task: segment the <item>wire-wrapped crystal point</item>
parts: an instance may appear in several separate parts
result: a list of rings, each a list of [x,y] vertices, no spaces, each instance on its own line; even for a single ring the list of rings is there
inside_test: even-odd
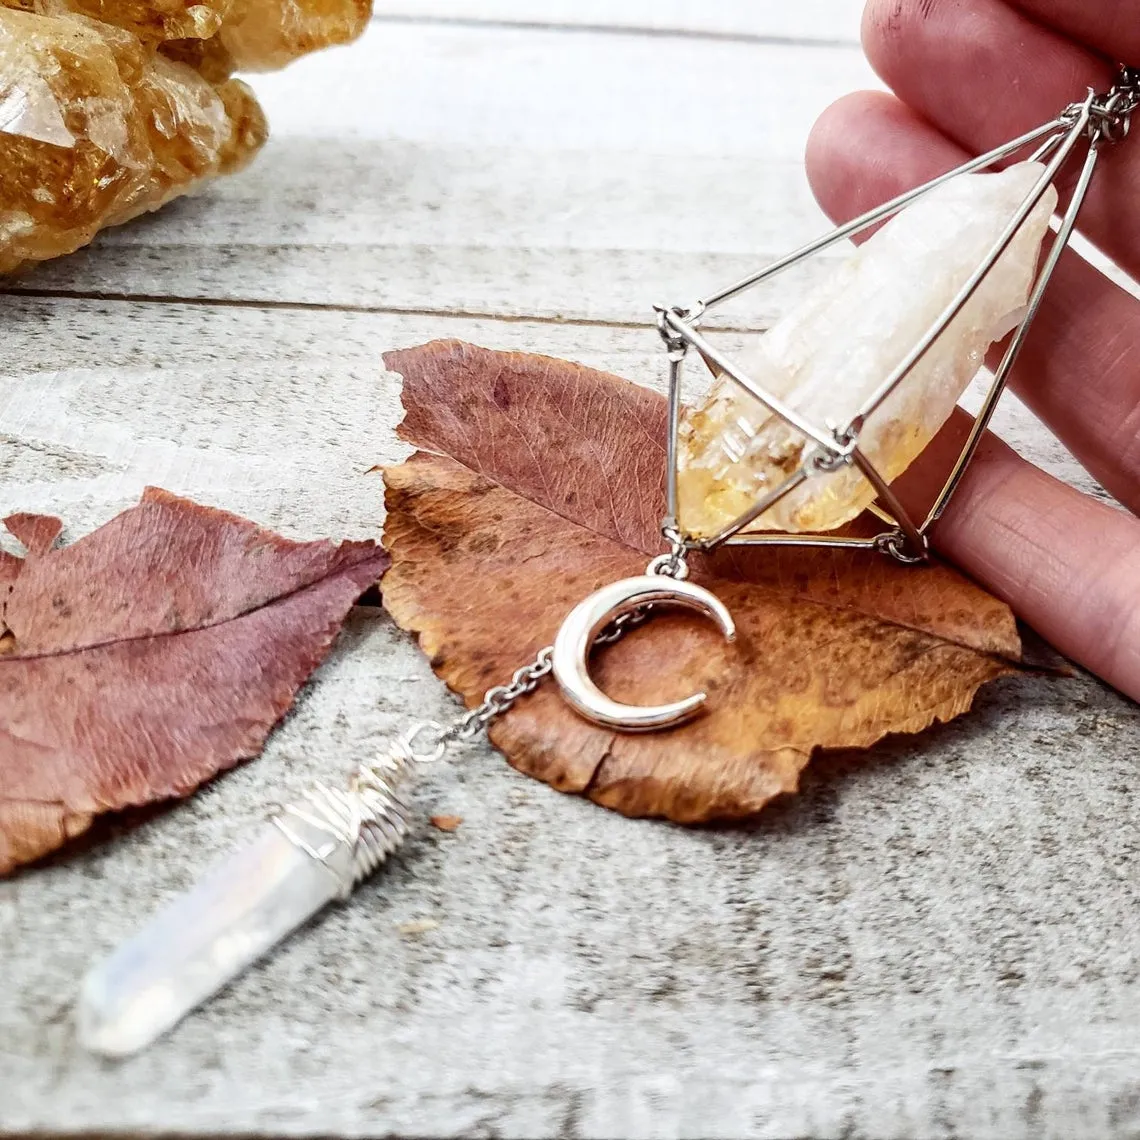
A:
[[[175,899],[135,936],[89,973],[81,991],[77,1015],[79,1039],[87,1049],[109,1056],[125,1056],[146,1046],[336,898],[347,897],[354,885],[377,869],[404,840],[409,827],[402,789],[411,772],[408,754],[395,750],[376,763],[362,766],[346,790],[318,786],[300,802],[285,807],[251,844],[223,858],[188,892]]]
[[[821,429],[846,424],[919,343],[986,259],[1045,171],[1039,163],[1026,161],[997,174],[961,174],[900,212],[756,343],[740,364],[749,378]],[[934,437],[981,366],[989,346],[1009,333],[1022,318],[1058,194],[1051,187],[968,303],[890,397],[869,417],[859,436],[859,447],[889,482],[901,474]],[[731,525],[802,466],[812,443],[726,376],[721,376],[700,405],[683,412],[678,448],[678,515],[682,529],[692,537],[709,538]],[[855,467],[847,466],[829,474],[814,476],[769,509],[747,529],[816,532],[834,529],[853,519],[875,499],[875,490]]]
[[[78,1012],[79,1038],[84,1047],[107,1056],[126,1056],[149,1043],[337,897],[336,879],[276,828],[267,824],[255,842],[223,859],[187,894],[178,899],[88,976],[83,987]]]

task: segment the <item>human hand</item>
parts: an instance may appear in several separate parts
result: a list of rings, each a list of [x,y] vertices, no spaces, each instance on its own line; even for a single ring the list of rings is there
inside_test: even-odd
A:
[[[1011,382],[1014,389],[1126,511],[1091,498],[1027,463],[994,437],[987,438],[932,537],[937,548],[1011,605],[1019,615],[1065,653],[1135,699],[1140,699],[1140,508],[1140,302],[1069,249],[1059,268]],[[1111,87],[1118,61],[1140,66],[1140,22],[1134,0],[868,0],[863,29],[864,47],[874,68],[896,94],[858,93],[832,106],[817,123],[808,147],[808,172],[818,200],[831,217],[843,221],[1053,118],[1066,104]],[[1104,156],[1080,222],[1083,233],[1133,277],[1140,277],[1140,129]]]

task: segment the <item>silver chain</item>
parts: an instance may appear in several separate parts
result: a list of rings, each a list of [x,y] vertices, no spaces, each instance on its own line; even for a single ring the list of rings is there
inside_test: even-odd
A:
[[[553,646],[546,646],[540,650],[533,661],[515,671],[509,683],[493,687],[487,690],[480,705],[469,711],[455,722],[455,738],[464,741],[472,740],[494,719],[506,711],[519,699],[533,692],[553,668]]]
[[[670,551],[652,560],[647,568],[647,574],[668,577],[682,581],[688,578],[687,557],[690,549],[674,526],[663,527],[663,533],[672,546]],[[595,637],[594,645],[609,645],[618,641],[629,631],[645,622],[651,614],[653,606],[647,605],[620,615],[611,622],[609,626]]]
[[[669,553],[658,556],[650,562],[645,573],[649,575],[657,575],[669,577],[680,581],[687,580],[689,573],[687,558],[692,547],[682,536],[678,528],[670,522],[662,527],[662,534],[670,546]]]
[[[508,683],[487,689],[481,703],[446,725],[431,720],[414,723],[400,738],[398,748],[407,759],[419,764],[429,764],[442,760],[450,745],[471,743],[490,722],[507,711],[521,698],[532,693],[553,670],[553,644],[540,649],[532,662],[517,669]],[[688,576],[687,558],[689,547],[674,526],[665,526],[662,533],[670,544],[670,551],[653,559],[645,572],[684,581]],[[599,646],[612,644],[649,617],[653,606],[646,606],[619,616],[593,640]]]
[[[633,611],[619,615],[608,627],[595,637],[594,645],[610,645],[616,643],[630,630],[644,623],[650,615],[651,606],[645,606]]]
[[[442,760],[450,745],[472,742],[491,721],[506,711],[520,698],[533,692],[553,668],[553,646],[546,646],[540,650],[532,662],[519,668],[507,684],[495,686],[487,690],[481,703],[445,725],[435,721],[416,722],[400,739],[400,748],[409,759],[419,764],[429,764]]]
[[[1106,93],[1093,101],[1089,129],[1094,145],[1104,143],[1113,144],[1121,142],[1129,135],[1133,115],[1140,107],[1140,70],[1121,64],[1114,86]]]

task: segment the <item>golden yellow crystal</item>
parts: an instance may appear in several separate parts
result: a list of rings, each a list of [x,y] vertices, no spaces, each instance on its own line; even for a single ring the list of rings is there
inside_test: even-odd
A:
[[[268,137],[265,119],[250,89],[230,77],[235,70],[268,70],[321,47],[348,41],[362,33],[372,11],[369,0],[0,0],[0,273],[73,251],[90,241],[97,231],[156,208],[211,178],[241,168]]]
[[[91,240],[97,230],[153,209],[215,175],[239,168],[267,137],[264,119],[250,91],[235,79],[216,87],[188,66],[149,52],[133,33],[81,16],[49,16],[13,9],[0,11],[0,161],[5,175],[0,182],[0,272],[73,251]]]
[[[214,81],[238,71],[264,71],[280,68],[298,57],[329,46],[350,42],[363,32],[371,16],[372,0],[0,0],[0,6],[52,16],[78,14],[131,32],[144,43],[181,62],[191,63]]]
[[[996,174],[962,174],[905,209],[824,280],[744,354],[742,368],[753,381],[822,432],[847,424],[917,345],[979,267],[1045,172],[1040,164],[1028,161]],[[901,474],[933,438],[980,367],[991,344],[1005,336],[1022,317],[1057,196],[1050,187],[968,303],[893,393],[869,416],[859,435],[859,448],[889,483]],[[720,377],[700,406],[684,411],[679,435],[678,512],[681,527],[693,537],[714,538],[787,483],[805,464],[813,445],[798,431],[727,377]],[[826,474],[814,474],[757,518],[748,529],[811,532],[837,529],[873,503],[877,492],[856,467],[847,466]]]
[[[231,60],[235,70],[261,71],[279,68],[297,57],[328,46],[350,42],[363,32],[371,15],[371,0],[233,0],[225,17],[217,40]]]
[[[131,31],[143,42],[149,45],[182,38],[206,39],[216,34],[222,26],[222,17],[231,0],[199,0],[189,3],[185,0],[2,0],[3,6],[48,15],[77,14]]]

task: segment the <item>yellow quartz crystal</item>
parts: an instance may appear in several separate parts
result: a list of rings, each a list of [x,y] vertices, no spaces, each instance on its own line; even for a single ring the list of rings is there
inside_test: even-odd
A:
[[[237,170],[253,156],[267,138],[266,121],[250,89],[230,76],[236,70],[268,70],[321,47],[352,40],[364,30],[372,9],[368,0],[0,0],[0,273],[73,251],[90,241],[97,231],[153,209],[215,176]]]
[[[2,0],[3,6],[49,15],[63,15],[70,13],[84,16],[131,31],[145,44],[154,45],[164,41],[184,38],[205,39],[215,35],[222,27],[222,17],[231,0],[197,0],[189,3],[185,0]]]
[[[327,46],[349,42],[362,33],[371,15],[372,0],[232,0],[217,39],[229,56],[236,70],[262,71],[279,68],[299,56]]]
[[[1044,172],[1038,163],[1023,163],[997,174],[962,174],[903,210],[769,331],[740,359],[744,373],[819,430],[846,425],[934,324],[984,260]],[[933,438],[980,367],[991,344],[1006,335],[1022,317],[1057,196],[1050,188],[968,304],[894,393],[869,417],[859,436],[859,446],[888,482],[900,475]],[[702,404],[683,413],[678,450],[678,514],[681,527],[692,537],[711,538],[736,521],[801,468],[813,444],[727,377],[720,377]],[[842,526],[874,502],[875,490],[856,468],[848,466],[830,474],[815,474],[765,512],[747,529],[819,533]]]
[[[235,71],[264,71],[280,68],[298,57],[329,46],[350,42],[362,33],[371,17],[372,0],[0,0],[0,6],[51,15],[77,14],[130,31],[144,43],[179,61],[197,65],[210,79],[226,78]]]
[[[258,149],[267,134],[264,119],[250,91],[235,79],[216,87],[191,68],[148,51],[133,33],[81,16],[49,16],[13,9],[0,9],[0,163],[0,272],[73,251],[91,240],[97,230],[153,209],[215,175],[237,169]]]

